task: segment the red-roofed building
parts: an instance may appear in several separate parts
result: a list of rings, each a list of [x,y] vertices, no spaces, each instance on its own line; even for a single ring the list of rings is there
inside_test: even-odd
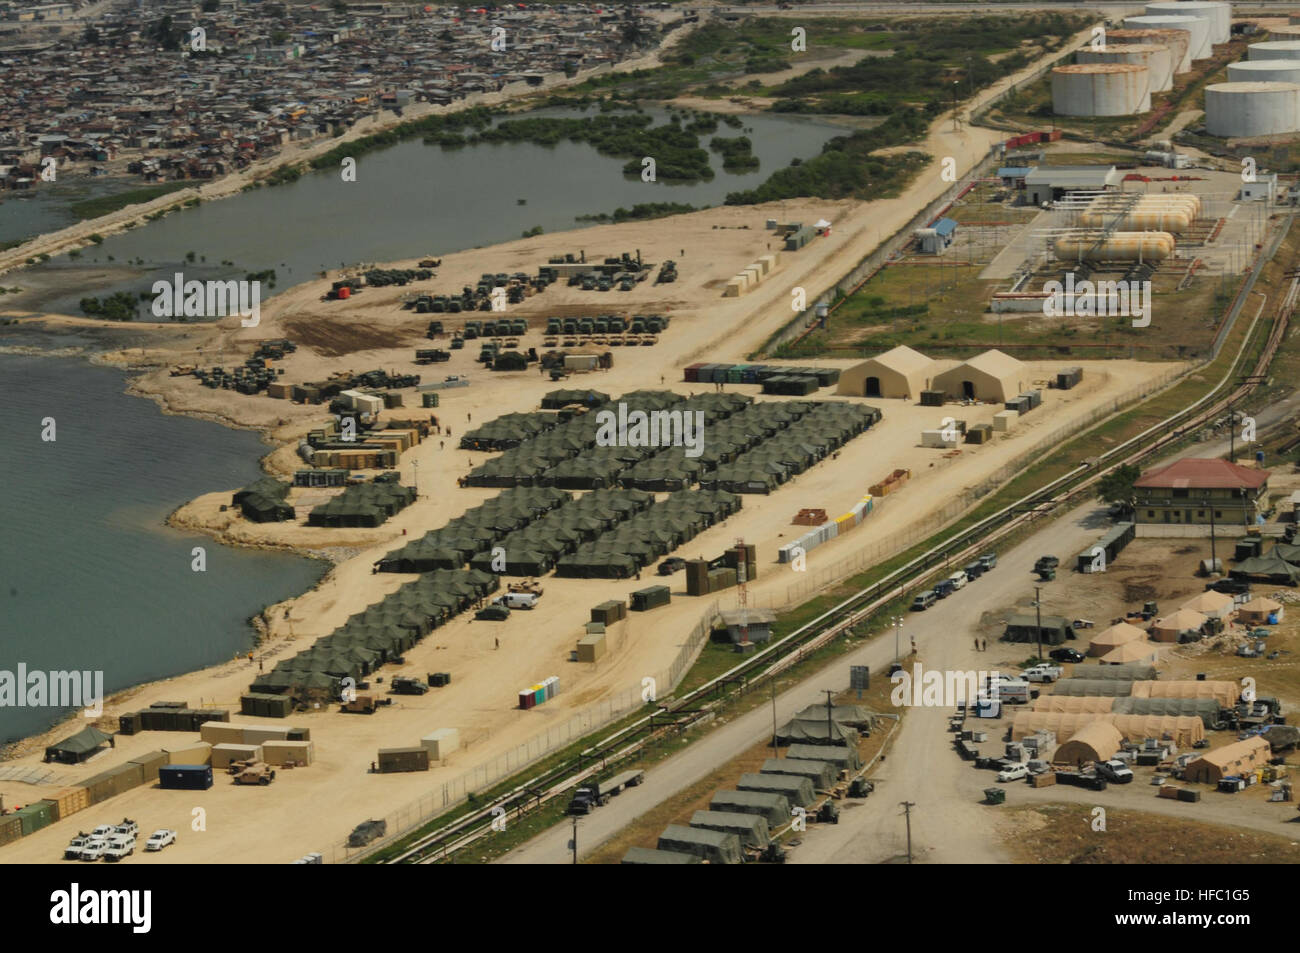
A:
[[[1242,466],[1220,459],[1185,458],[1148,471],[1135,482],[1135,519],[1139,523],[1184,524],[1209,524],[1213,521],[1226,526],[1255,524],[1257,518],[1268,506],[1269,497],[1268,488],[1269,471]]]

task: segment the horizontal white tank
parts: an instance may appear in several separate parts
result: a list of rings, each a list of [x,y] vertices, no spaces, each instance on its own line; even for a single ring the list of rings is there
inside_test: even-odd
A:
[[[1110,44],[1099,47],[1085,47],[1076,53],[1076,62],[1081,63],[1125,63],[1146,66],[1149,71],[1152,92],[1166,91],[1172,88],[1174,72],[1171,49],[1166,45],[1151,43],[1130,43],[1126,44]]]
[[[1190,44],[1191,35],[1188,31],[1180,29],[1120,29],[1107,31],[1105,35],[1106,43],[1154,43],[1166,45],[1170,48],[1174,65],[1173,69],[1176,74],[1191,71],[1192,65]]]
[[[1204,17],[1211,21],[1210,35],[1212,44],[1228,43],[1231,38],[1232,9],[1230,3],[1213,0],[1155,0],[1145,5],[1146,15],[1186,15]]]
[[[1132,195],[1113,195],[1099,196],[1079,215],[1079,224],[1093,228],[1115,226],[1131,231],[1155,230],[1181,234],[1200,216],[1201,206],[1200,198],[1190,193],[1142,195],[1135,200]]]
[[[1300,130],[1300,84],[1282,82],[1231,82],[1205,86],[1206,128],[1210,135],[1227,138],[1245,138],[1292,133]]]
[[[1227,68],[1227,78],[1229,82],[1277,82],[1300,83],[1300,59],[1272,59],[1270,60],[1250,60],[1229,64]]]
[[[1146,15],[1125,18],[1124,27],[1135,29],[1181,29],[1190,33],[1188,57],[1192,60],[1203,59],[1212,55],[1212,44],[1210,38],[1211,21],[1205,17],[1181,15]]]
[[[1300,41],[1292,40],[1257,42],[1248,46],[1248,60],[1295,59],[1300,59]]]
[[[1173,256],[1176,244],[1175,237],[1168,232],[1114,232],[1103,239],[1102,232],[1081,233],[1060,238],[1054,243],[1054,250],[1058,259],[1064,261],[1160,261]]]
[[[1149,111],[1151,107],[1151,80],[1149,70],[1144,66],[1119,63],[1090,63],[1056,67],[1051,72],[1051,83],[1053,110],[1057,115],[1091,117],[1132,115]]]

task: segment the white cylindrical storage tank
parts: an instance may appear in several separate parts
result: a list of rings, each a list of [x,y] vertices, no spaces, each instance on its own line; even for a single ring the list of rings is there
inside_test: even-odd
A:
[[[1111,44],[1101,47],[1084,47],[1075,56],[1078,63],[1127,63],[1146,66],[1149,71],[1152,93],[1172,89],[1174,70],[1171,49],[1166,45],[1150,43],[1131,43],[1127,44]]]
[[[1213,0],[1156,0],[1145,5],[1146,15],[1159,15],[1192,16],[1203,17],[1211,21],[1210,34],[1211,42],[1216,44],[1229,42],[1231,38],[1232,9],[1230,3]]]
[[[1271,60],[1250,60],[1229,64],[1227,70],[1227,77],[1229,83],[1246,82],[1277,82],[1300,83],[1300,59],[1275,59]]]
[[[1300,41],[1290,40],[1283,40],[1279,41],[1267,41],[1248,45],[1248,60],[1300,59]]]
[[[1292,133],[1300,130],[1300,85],[1283,82],[1232,82],[1205,86],[1206,128],[1211,135],[1227,138],[1245,138]]]
[[[1268,32],[1269,40],[1300,40],[1300,25],[1289,25],[1283,26],[1269,27]]]
[[[1106,43],[1155,43],[1169,46],[1172,55],[1174,73],[1189,72],[1192,66],[1190,43],[1192,34],[1182,29],[1122,29],[1106,31]]]
[[[1132,115],[1151,110],[1150,72],[1145,66],[1119,63],[1091,63],[1056,67],[1051,72],[1053,110],[1057,115],[1091,117]]]
[[[1054,242],[1054,250],[1058,259],[1064,261],[1160,261],[1173,256],[1176,245],[1175,237],[1168,232],[1114,232],[1103,239],[1101,232],[1085,232],[1062,237]]]
[[[1190,35],[1188,56],[1190,60],[1203,59],[1212,55],[1212,45],[1210,39],[1210,20],[1204,17],[1177,15],[1145,15],[1125,18],[1124,27],[1135,29],[1178,29],[1187,31]]]

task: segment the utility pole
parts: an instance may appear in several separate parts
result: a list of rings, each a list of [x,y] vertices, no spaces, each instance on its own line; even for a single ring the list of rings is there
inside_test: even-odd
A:
[[[1214,574],[1217,570],[1216,546],[1215,535],[1215,521],[1213,503],[1207,492],[1205,503],[1209,513],[1211,525],[1211,556],[1210,573]]]
[[[577,816],[575,815],[572,819],[572,837],[571,841],[572,853],[572,862],[575,866],[578,862],[577,843]]]
[[[833,721],[832,717],[833,709],[833,698],[834,692],[831,690],[823,690],[827,696],[826,706],[827,710],[828,744],[833,741],[834,737],[832,726]]]
[[[892,620],[895,628],[895,664],[899,663],[900,659],[899,650],[899,637],[901,626],[901,617],[894,616]]]
[[[772,705],[773,733],[772,744],[774,751],[773,758],[779,758],[779,749],[777,743],[778,730],[777,725],[776,690],[776,681],[774,675],[771,681],[771,697]]]
[[[1232,399],[1228,401],[1228,421],[1230,440],[1230,448],[1229,463],[1235,463],[1235,419],[1232,404]]]
[[[1041,587],[1035,585],[1035,600],[1034,604],[1036,612],[1036,631],[1038,650],[1038,657],[1041,662],[1043,657],[1042,652],[1041,604],[1040,594],[1041,592]]]
[[[904,808],[906,821],[907,839],[907,861],[910,866],[913,862],[912,844],[910,826],[910,808],[916,805],[914,802],[905,801],[900,803]]]

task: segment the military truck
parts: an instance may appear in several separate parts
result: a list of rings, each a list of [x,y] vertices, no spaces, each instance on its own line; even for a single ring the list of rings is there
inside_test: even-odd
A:
[[[346,713],[356,713],[373,714],[377,707],[376,699],[370,695],[357,695],[343,703],[340,710]]]
[[[357,826],[349,836],[347,843],[350,848],[363,847],[386,835],[387,827],[385,820],[375,820],[371,819],[363,822]]]
[[[418,679],[404,676],[395,676],[391,679],[390,686],[394,694],[407,695],[423,695],[429,690],[429,686]]]
[[[234,783],[244,785],[256,784],[263,786],[269,785],[276,778],[276,771],[265,763],[260,761],[250,764],[234,776]]]

